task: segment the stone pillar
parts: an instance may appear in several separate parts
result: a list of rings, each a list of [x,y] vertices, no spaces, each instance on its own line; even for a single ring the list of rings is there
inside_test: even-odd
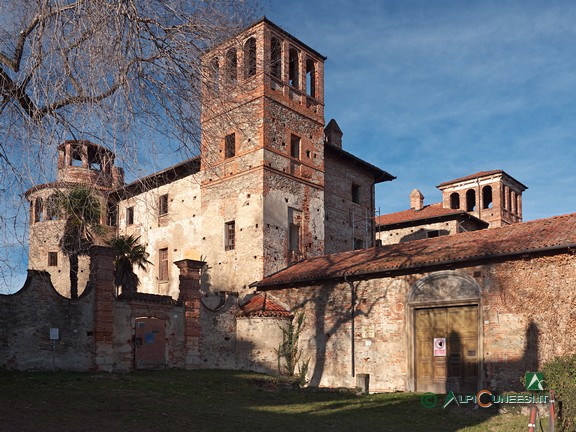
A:
[[[113,312],[115,297],[115,289],[113,272],[114,268],[113,262],[115,254],[111,248],[100,246],[93,246],[90,251],[90,274],[89,278],[91,287],[95,290],[94,303],[94,366],[96,370],[113,371],[113,329],[114,325]]]
[[[179,278],[180,286],[179,300],[183,303],[184,307],[185,325],[185,364],[187,368],[198,368],[201,366],[200,349],[201,335],[200,312],[200,284],[201,270],[205,263],[201,261],[186,259],[173,262],[180,269],[180,274]]]

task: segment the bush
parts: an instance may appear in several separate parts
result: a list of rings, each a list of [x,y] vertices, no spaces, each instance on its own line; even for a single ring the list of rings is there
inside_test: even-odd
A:
[[[573,430],[576,423],[576,353],[575,355],[558,357],[545,364],[542,369],[544,376],[546,387],[554,391],[557,401],[561,403],[561,425],[562,430]]]

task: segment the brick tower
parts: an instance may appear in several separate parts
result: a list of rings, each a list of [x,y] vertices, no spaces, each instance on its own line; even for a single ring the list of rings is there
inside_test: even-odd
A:
[[[443,183],[437,186],[442,191],[443,199],[443,208],[462,209],[484,221],[488,222],[491,227],[498,227],[514,223],[522,222],[522,193],[527,187],[500,169],[481,172]]]
[[[324,253],[324,127],[323,72],[324,57],[265,18],[206,54],[203,60],[205,74],[203,90],[202,133],[202,185],[203,223],[221,227],[207,234],[206,244],[218,244],[224,231],[224,246],[220,252],[216,247],[207,252],[207,260],[220,268],[210,283],[223,287],[249,283],[286,266],[295,260]]]
[[[66,297],[70,296],[69,262],[59,246],[66,222],[60,213],[56,201],[56,192],[64,192],[79,184],[92,188],[101,205],[101,224],[106,225],[110,218],[115,219],[113,214],[107,214],[107,193],[124,183],[122,169],[114,166],[115,153],[99,145],[86,141],[67,141],[58,146],[58,166],[56,182],[38,185],[28,190],[25,195],[30,203],[29,256],[28,269],[43,270],[50,273],[53,285],[60,294]],[[89,258],[80,256],[79,261],[78,289],[80,295],[85,288],[89,274]]]

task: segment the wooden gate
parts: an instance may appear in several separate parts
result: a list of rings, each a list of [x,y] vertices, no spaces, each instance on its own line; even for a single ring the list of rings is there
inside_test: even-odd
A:
[[[446,393],[451,390],[457,393],[475,393],[478,389],[478,357],[479,353],[478,334],[478,305],[468,306],[446,307],[419,309],[414,309],[415,339],[415,390],[421,392]],[[446,355],[442,355],[442,350],[434,352],[434,338],[446,338]]]
[[[165,320],[154,318],[137,318],[135,324],[135,365],[137,369],[160,369],[165,367],[166,363],[166,359]]]

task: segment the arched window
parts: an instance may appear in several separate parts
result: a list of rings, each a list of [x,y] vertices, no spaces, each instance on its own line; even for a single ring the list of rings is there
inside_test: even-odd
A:
[[[466,193],[466,211],[469,212],[475,211],[476,205],[476,193],[474,189],[469,189]]]
[[[235,84],[237,80],[237,54],[236,49],[230,49],[226,54],[226,82],[229,84]]]
[[[316,96],[316,89],[315,62],[311,59],[307,59],[306,64],[306,94],[314,99]]]
[[[219,58],[215,58],[211,61],[210,68],[210,81],[209,85],[211,90],[215,93],[218,93],[219,89],[220,75]]]
[[[455,192],[450,195],[450,208],[453,209],[460,209],[460,195],[456,192]]]
[[[282,78],[281,73],[282,75],[282,53],[280,41],[276,38],[274,36],[271,40],[270,51],[270,62],[271,68],[270,72],[273,77],[280,79]]]
[[[298,51],[294,48],[290,48],[289,53],[289,85],[297,88],[299,85],[299,55]]]
[[[52,195],[46,199],[46,220],[57,220],[58,218],[58,206],[57,199],[55,195]]]
[[[492,187],[488,185],[482,188],[482,208],[484,209],[488,209],[492,208],[493,200]]]
[[[244,65],[245,79],[256,75],[256,40],[253,38],[249,38],[246,42],[244,46]]]
[[[41,222],[43,219],[43,202],[42,198],[38,197],[35,201],[34,208],[34,222]]]

